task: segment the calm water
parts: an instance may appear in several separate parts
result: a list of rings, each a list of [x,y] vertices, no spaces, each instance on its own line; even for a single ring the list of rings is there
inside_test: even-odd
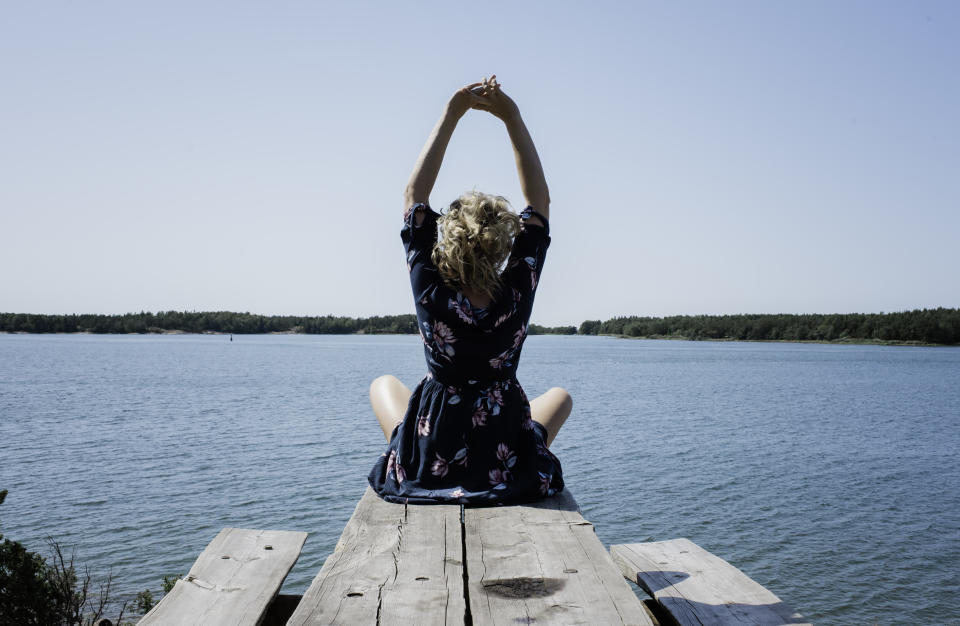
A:
[[[530,396],[560,384],[572,392],[576,409],[553,446],[564,464],[566,481],[605,544],[686,537],[738,566],[815,622],[826,624],[960,623],[960,466],[960,349],[780,344],[634,341],[589,337],[531,337],[518,375]],[[305,549],[283,590],[302,593],[331,550],[365,485],[365,477],[384,441],[366,401],[367,384],[376,374],[391,372],[413,387],[425,371],[418,337],[306,336],[206,336],[0,336],[0,487],[11,491],[0,511],[0,533],[42,551],[46,535],[58,537],[98,574],[112,568],[122,595],[160,586],[161,576],[184,573],[211,538],[224,526],[310,531]]]

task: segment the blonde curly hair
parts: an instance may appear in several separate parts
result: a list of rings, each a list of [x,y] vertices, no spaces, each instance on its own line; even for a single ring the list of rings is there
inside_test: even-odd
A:
[[[511,210],[508,201],[504,198],[473,191],[464,194],[452,203],[447,211],[438,221],[440,233],[432,254],[432,259],[442,278],[448,285],[459,291],[465,287],[477,290],[494,299],[501,283],[500,274],[512,248],[513,240],[521,228],[521,218]]]

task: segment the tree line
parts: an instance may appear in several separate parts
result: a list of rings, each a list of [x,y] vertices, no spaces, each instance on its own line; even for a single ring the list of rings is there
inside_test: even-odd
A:
[[[169,332],[255,334],[288,332],[311,334],[414,334],[418,332],[416,317],[412,314],[358,318],[335,316],[269,316],[232,312],[189,312],[165,311],[155,313],[147,312],[107,315],[82,314],[56,315],[0,313],[0,331],[38,333],[71,333],[82,332],[102,334],[153,333]]]
[[[711,316],[631,317],[617,317],[605,321],[595,320],[582,322],[578,330],[579,335],[614,335],[645,338],[677,338],[695,340],[819,341],[830,342],[899,342],[937,344],[960,344],[960,309],[937,308],[889,313],[867,314],[861,313],[837,314],[749,314]]]
[[[889,313],[867,314],[757,314],[654,317],[625,316],[605,320],[587,320],[576,326],[548,327],[530,323],[529,334],[595,335],[702,340],[897,342],[936,344],[960,344],[960,309],[937,308]],[[312,334],[417,334],[417,318],[411,314],[357,318],[337,316],[268,316],[231,312],[188,312],[166,311],[156,313],[144,312],[119,315],[97,315],[85,314],[55,315],[0,313],[0,332],[57,333],[154,333],[175,331],[196,333],[211,332],[242,334],[281,332]]]

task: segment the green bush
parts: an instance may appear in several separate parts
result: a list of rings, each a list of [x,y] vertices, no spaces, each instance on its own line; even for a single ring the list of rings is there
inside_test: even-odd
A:
[[[149,589],[138,593],[135,599],[134,606],[135,610],[140,614],[145,614],[151,610],[155,604],[152,593]]]
[[[110,598],[112,576],[108,576],[100,586],[96,599],[91,597],[91,577],[89,570],[85,570],[83,576],[78,576],[73,554],[66,557],[60,544],[52,539],[48,539],[51,556],[49,563],[42,555],[29,551],[20,543],[0,536],[0,624],[15,624],[19,626],[91,626],[102,617]],[[115,623],[120,624],[127,604],[124,604]],[[0,489],[0,505],[5,499],[8,492]]]
[[[134,606],[138,614],[143,615],[150,611],[156,604],[152,592],[148,589],[138,593],[134,602]],[[182,577],[178,576],[163,576],[162,589],[164,594],[168,593],[172,590],[176,583]]]

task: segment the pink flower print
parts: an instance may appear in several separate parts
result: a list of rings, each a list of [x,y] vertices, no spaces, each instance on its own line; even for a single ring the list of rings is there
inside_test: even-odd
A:
[[[547,495],[550,489],[550,485],[552,476],[538,471],[540,480],[539,490],[542,495]]]
[[[500,408],[503,404],[502,393],[498,387],[494,387],[487,391],[486,398],[487,404],[491,411],[491,415],[497,416],[500,412]]]
[[[404,469],[398,461],[396,464],[396,478],[398,483],[403,483],[406,477]]]
[[[451,497],[459,498],[465,496],[465,492],[461,489],[463,488],[458,488],[451,492]]]
[[[519,291],[515,288],[512,289],[514,300],[515,302],[519,302],[521,299],[521,295]]]
[[[462,296],[458,295],[457,299],[450,298],[448,302],[448,308],[455,311],[461,320],[468,324],[475,325],[476,321],[470,308],[462,302]]]
[[[487,413],[484,407],[481,405],[476,408],[473,414],[472,419],[473,427],[475,428],[483,426],[486,426]]]
[[[461,400],[459,395],[459,391],[456,387],[452,386],[448,386],[447,389],[448,394],[449,394],[447,402],[452,405],[458,404]]]
[[[523,430],[527,430],[528,431],[533,430],[534,426],[533,421],[530,417],[528,417],[522,422],[522,426]]]
[[[505,313],[499,317],[496,321],[494,325],[495,327],[499,327],[503,323],[509,319],[513,315],[513,311],[508,311],[510,312]]]
[[[386,469],[386,473],[389,475],[393,470],[394,472],[396,457],[396,451],[391,449],[388,459]]]
[[[493,468],[488,473],[489,481],[491,485],[496,485],[504,482],[504,472],[498,468]]]
[[[504,443],[500,443],[498,447],[497,454],[498,459],[500,459],[506,469],[512,468],[516,463],[518,458],[514,452],[510,450],[508,446]]]
[[[434,340],[439,350],[449,356],[453,356],[455,352],[451,344],[456,342],[456,338],[451,330],[446,324],[441,321],[435,321],[433,327],[433,332]]]
[[[523,340],[526,335],[527,329],[526,323],[515,332],[514,337],[513,344],[513,348],[519,347]]]
[[[459,450],[455,455],[452,461],[464,467],[468,467],[468,449],[465,447]]]
[[[508,352],[504,352],[500,354],[500,355],[489,360],[489,364],[492,368],[497,369],[501,369],[506,361],[508,357]]]
[[[456,341],[452,331],[444,322],[438,320],[434,322],[433,329],[434,335],[438,342],[443,343],[452,343]]]
[[[430,417],[429,412],[428,414],[419,416],[418,418],[417,429],[418,435],[425,437],[430,434]]]
[[[433,475],[441,478],[445,476],[448,472],[448,462],[437,453],[436,458],[431,467],[431,471]]]

